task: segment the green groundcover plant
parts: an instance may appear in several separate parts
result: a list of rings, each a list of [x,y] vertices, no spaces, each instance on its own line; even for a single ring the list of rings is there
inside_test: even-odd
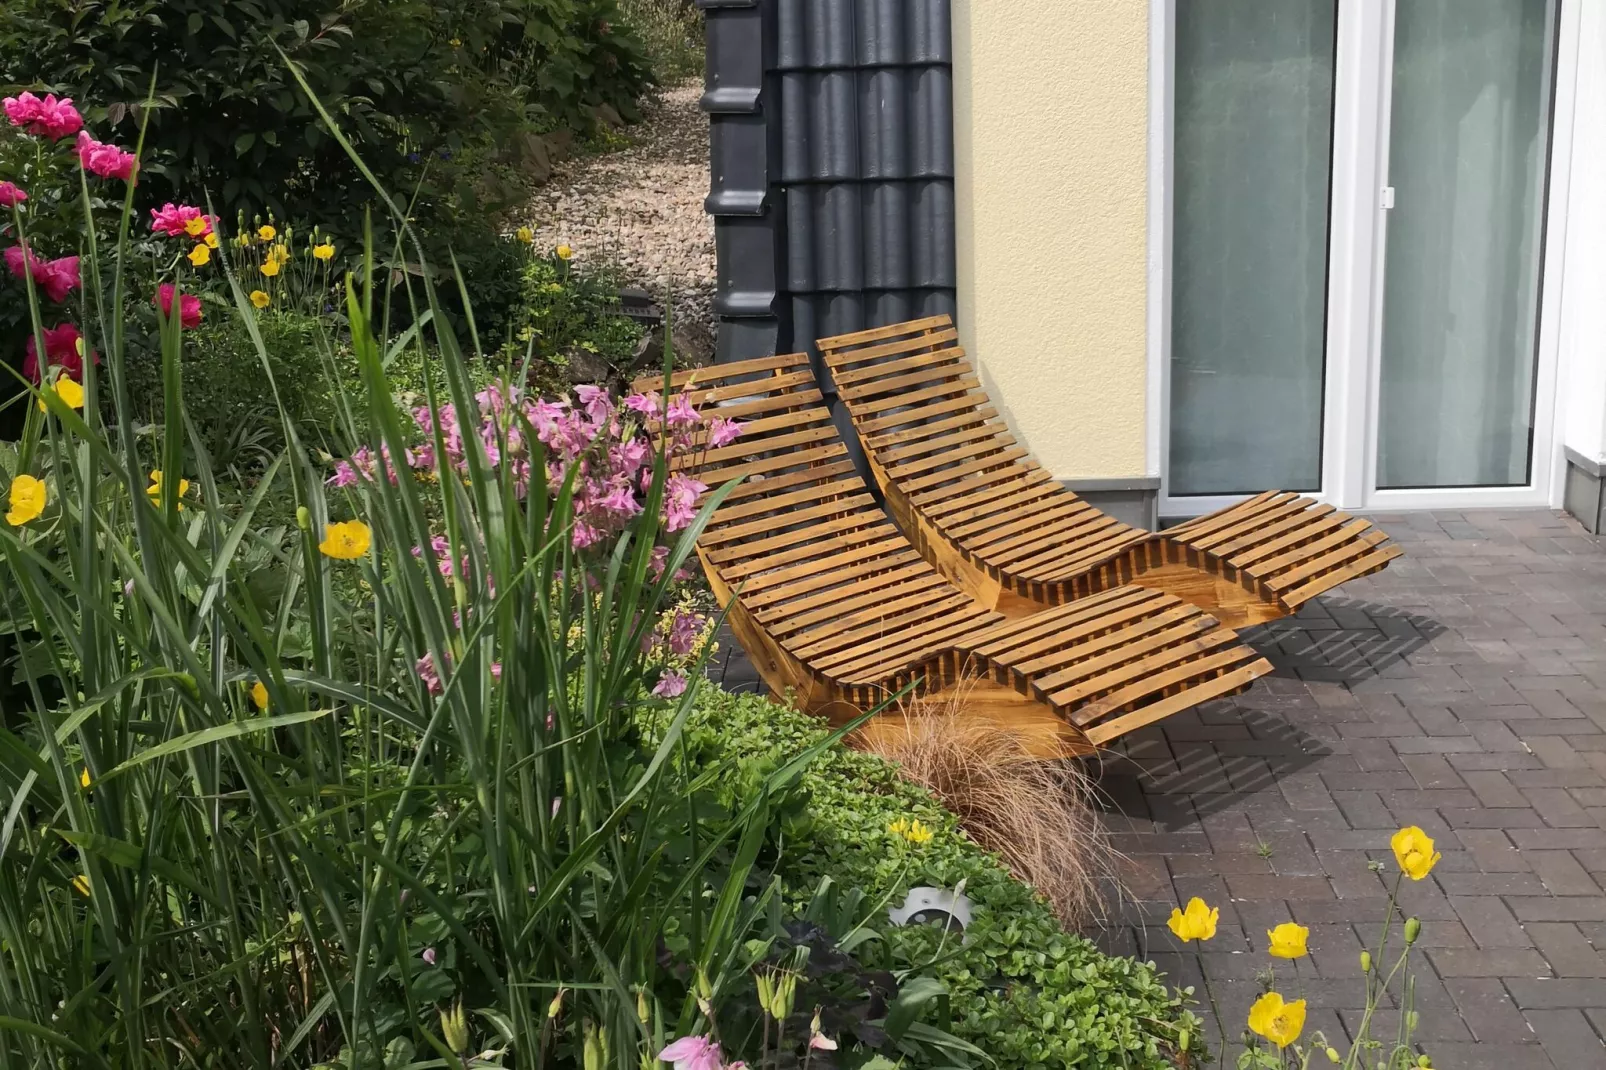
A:
[[[881,934],[898,964],[937,961],[933,976],[947,989],[945,1027],[987,1052],[999,1067],[1172,1067],[1185,1030],[1198,1038],[1198,1021],[1150,964],[1104,954],[1086,939],[1063,931],[1048,905],[964,836],[956,822],[927,792],[901,779],[892,766],[872,755],[838,748],[804,773],[798,793],[776,826],[777,869],[787,897],[802,902],[827,878],[882,905],[900,906],[912,885],[962,889],[976,909],[961,942],[934,925],[888,928]],[[760,792],[767,775],[827,734],[819,721],[761,697],[705,690],[685,731],[685,762],[723,768],[733,764],[739,773],[724,786],[734,799]]]

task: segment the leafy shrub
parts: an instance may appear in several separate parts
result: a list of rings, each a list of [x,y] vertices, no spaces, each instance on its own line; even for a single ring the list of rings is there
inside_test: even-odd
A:
[[[641,39],[654,72],[663,82],[701,74],[704,68],[704,39],[702,17],[692,0],[620,0],[620,7],[625,20]]]
[[[258,318],[258,330],[274,373],[271,380],[248,328],[231,310],[223,307],[192,333],[181,359],[185,408],[217,472],[232,472],[236,483],[266,467],[286,446],[279,410],[280,402],[290,416],[300,422],[327,430],[333,420],[319,344],[324,327],[316,319],[294,312],[265,313]],[[125,370],[135,418],[153,425],[164,422],[162,352],[131,348]]]
[[[622,277],[606,264],[595,264],[582,271],[574,265],[572,252],[566,245],[551,253],[532,255],[519,272],[516,312],[511,325],[515,352],[527,352],[539,366],[550,367],[576,381],[622,381],[628,378],[644,331],[638,324],[620,314],[618,292]]]
[[[985,1050],[1001,1067],[1125,1067],[1170,1070],[1180,1029],[1199,1037],[1197,1021],[1149,964],[1103,954],[1090,941],[1062,930],[1048,905],[962,834],[955,817],[877,756],[835,749],[803,775],[798,806],[776,830],[775,843],[785,895],[802,903],[825,876],[846,888],[863,889],[870,901],[900,905],[910,886],[963,887],[976,912],[960,947],[951,946],[936,975],[949,991],[953,1034]],[[686,730],[687,760],[693,767],[740,769],[726,789],[737,797],[755,790],[767,773],[826,733],[817,720],[754,695],[735,695],[705,691]],[[928,962],[945,937],[935,926],[889,928],[884,936],[902,962]],[[912,858],[891,826],[899,820],[921,822],[935,831],[932,840]]]
[[[287,218],[322,217],[348,240],[359,237],[362,206],[373,198],[358,169],[325,129],[278,54],[280,48],[298,64],[318,98],[341,119],[370,166],[396,190],[419,193],[418,210],[449,223],[485,211],[473,179],[484,170],[486,154],[518,130],[590,125],[593,111],[603,104],[628,115],[648,78],[639,45],[621,22],[612,0],[355,0],[335,7],[317,0],[9,0],[0,7],[0,69],[15,87],[48,89],[77,98],[91,124],[132,143],[156,77],[139,193],[141,209],[172,200],[211,201],[225,217],[270,209]]]

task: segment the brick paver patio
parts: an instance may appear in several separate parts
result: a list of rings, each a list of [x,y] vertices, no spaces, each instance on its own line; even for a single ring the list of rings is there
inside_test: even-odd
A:
[[[1426,881],[1405,883],[1402,904],[1424,921],[1417,967],[1418,1039],[1439,1067],[1461,1070],[1581,1070],[1606,1061],[1606,641],[1606,541],[1589,537],[1570,519],[1543,510],[1374,516],[1408,554],[1380,575],[1351,583],[1294,617],[1246,634],[1279,668],[1234,700],[1209,704],[1128,738],[1101,770],[1113,839],[1123,853],[1125,896],[1096,938],[1111,950],[1154,959],[1180,984],[1199,984],[1202,962],[1235,1039],[1266,964],[1264,931],[1290,918],[1310,927],[1311,958],[1279,967],[1278,990],[1307,997],[1312,1009],[1307,1029],[1347,1037],[1364,1002],[1357,956],[1376,936],[1394,866],[1387,839],[1400,825],[1418,824],[1436,839],[1444,858]],[[1222,909],[1218,935],[1199,953],[1176,942],[1164,925],[1171,908],[1196,894]],[[755,685],[750,668],[737,662],[724,666],[726,686]],[[1373,1035],[1393,1037],[1396,1019],[1385,1013]]]
[[[1606,1066],[1606,842],[1606,542],[1587,536],[1571,519],[1540,511],[1412,514],[1374,517],[1408,553],[1382,574],[1350,584],[1299,614],[1246,635],[1279,669],[1242,696],[1181,715],[1129,741],[1103,777],[1130,898],[1100,942],[1156,960],[1177,978],[1198,984],[1201,957],[1175,943],[1164,923],[1172,906],[1196,894],[1222,909],[1220,931],[1201,956],[1234,1037],[1259,986],[1268,927],[1290,918],[1310,927],[1312,956],[1292,969],[1280,962],[1278,988],[1308,997],[1313,1027],[1347,1036],[1363,1003],[1358,961],[1363,940],[1374,945],[1394,864],[1387,839],[1401,825],[1418,824],[1437,840],[1444,857],[1430,877],[1403,889],[1404,907],[1424,920],[1417,974],[1418,1037],[1437,1066],[1462,1070],[1557,1070]],[[1394,1036],[1392,1014],[1373,1035]],[[1388,863],[1382,876],[1368,868],[1372,859]]]

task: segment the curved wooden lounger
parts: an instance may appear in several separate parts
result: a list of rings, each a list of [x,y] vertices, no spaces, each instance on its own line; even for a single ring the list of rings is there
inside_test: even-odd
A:
[[[686,455],[674,462],[713,488],[739,475],[746,478],[724,502],[699,540],[698,557],[735,633],[772,693],[841,723],[913,682],[927,695],[963,688],[966,709],[1006,724],[1042,757],[1088,752],[1111,739],[1200,702],[1241,691],[1272,667],[1226,628],[1198,609],[1162,592],[1128,586],[1014,622],[980,605],[938,575],[877,506],[840,440],[803,353],[676,373],[671,386],[688,389],[699,408],[744,421],[743,435],[733,445]],[[662,376],[637,381],[637,390],[662,390]]]
[[[1031,613],[1129,583],[1174,593],[1235,628],[1279,618],[1340,583],[1380,570],[1403,552],[1372,524],[1292,493],[1268,492],[1156,534],[1128,525],[1101,512],[1055,481],[1008,432],[964,352],[949,317],[938,316],[818,341],[893,517],[940,572],[986,605],[1009,614]]]

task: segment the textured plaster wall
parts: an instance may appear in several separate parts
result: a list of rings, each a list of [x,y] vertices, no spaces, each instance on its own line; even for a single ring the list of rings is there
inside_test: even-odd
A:
[[[1145,471],[1145,389],[1148,3],[1144,0],[953,0],[958,302],[963,344],[976,358],[1004,416],[1045,467],[1057,478],[1108,478],[1156,475]]]

